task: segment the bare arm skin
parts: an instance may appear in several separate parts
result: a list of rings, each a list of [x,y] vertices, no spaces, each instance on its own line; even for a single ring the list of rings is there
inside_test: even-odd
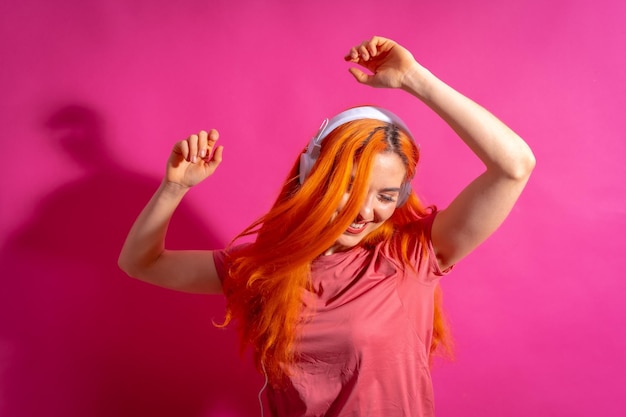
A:
[[[393,41],[379,37],[374,38],[352,48],[345,58],[346,61],[358,64],[372,72],[370,76],[356,67],[349,70],[358,82],[375,87],[399,88],[416,97],[446,121],[462,140],[485,165],[485,171],[464,188],[451,204],[437,215],[432,230],[432,240],[440,267],[444,269],[454,264],[471,252],[495,231],[507,217],[526,184],[535,165],[535,158],[530,148],[518,135],[484,108],[458,92],[436,77],[414,59],[411,53]]]
[[[209,132],[203,131],[175,144],[167,163],[166,174],[162,183],[134,223],[124,244],[118,260],[119,267],[132,277],[160,286],[186,292],[203,293],[221,293],[221,284],[217,275],[211,251],[205,250],[181,250],[173,251],[165,249],[164,243],[168,225],[174,212],[189,189],[202,181],[212,174],[222,161],[222,146],[213,149],[218,138],[218,131],[212,130]]]
[[[408,51],[393,41],[377,36],[351,49],[345,59],[361,66],[370,71],[370,76],[356,67],[349,70],[358,82],[374,87],[399,88],[413,95],[442,117],[485,165],[485,171],[468,185],[437,217],[433,225],[432,238],[440,267],[444,269],[452,265],[472,251],[498,228],[510,212],[523,189],[535,165],[535,160],[531,150],[521,138],[489,112],[440,80],[418,63]],[[216,272],[211,251],[169,251],[163,246],[170,218],[188,190],[211,175],[222,161],[222,146],[214,148],[218,137],[217,131],[213,130],[209,133],[203,131],[177,143],[171,153],[163,182],[132,227],[119,257],[119,266],[131,276],[153,284],[182,291],[202,293],[221,293],[221,285]]]

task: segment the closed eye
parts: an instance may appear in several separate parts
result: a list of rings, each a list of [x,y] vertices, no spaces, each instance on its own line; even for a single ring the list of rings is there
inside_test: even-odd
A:
[[[379,194],[379,196],[378,197],[381,202],[390,203],[396,202],[396,198],[393,196],[388,195],[384,194]]]

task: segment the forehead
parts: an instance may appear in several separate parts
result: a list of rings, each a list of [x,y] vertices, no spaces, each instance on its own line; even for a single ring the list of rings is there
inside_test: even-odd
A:
[[[398,187],[403,183],[406,176],[406,168],[401,158],[395,153],[391,152],[377,153],[372,162],[372,170],[370,179],[370,183],[374,185],[378,185],[382,187]]]

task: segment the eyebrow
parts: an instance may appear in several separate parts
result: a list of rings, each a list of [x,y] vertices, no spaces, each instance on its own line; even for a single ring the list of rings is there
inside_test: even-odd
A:
[[[378,190],[378,192],[398,192],[398,194],[401,190],[401,187],[389,187],[385,188]],[[352,184],[355,178],[354,175],[351,175],[350,182],[350,184]]]
[[[390,188],[384,188],[378,191],[381,192],[398,192],[402,189],[398,187],[392,187]]]

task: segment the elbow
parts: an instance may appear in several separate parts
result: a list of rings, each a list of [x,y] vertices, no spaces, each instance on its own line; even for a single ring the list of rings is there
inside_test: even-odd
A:
[[[532,173],[536,165],[536,159],[532,151],[529,149],[527,153],[521,158],[519,170],[518,174],[520,178],[524,179],[528,179]]]
[[[121,254],[118,258],[117,264],[120,269],[125,273],[130,276],[131,276],[129,266],[127,262]]]
[[[531,149],[527,147],[526,149],[518,153],[510,165],[507,167],[506,172],[509,177],[514,180],[526,181],[532,173],[536,165],[536,159]]]
[[[530,176],[534,169],[536,165],[536,159],[534,154],[530,148],[528,148],[525,159],[526,175],[528,177]]]
[[[119,268],[130,277],[133,278],[137,278],[138,274],[133,262],[126,257],[123,252],[122,252],[118,258],[118,259],[117,263]]]

